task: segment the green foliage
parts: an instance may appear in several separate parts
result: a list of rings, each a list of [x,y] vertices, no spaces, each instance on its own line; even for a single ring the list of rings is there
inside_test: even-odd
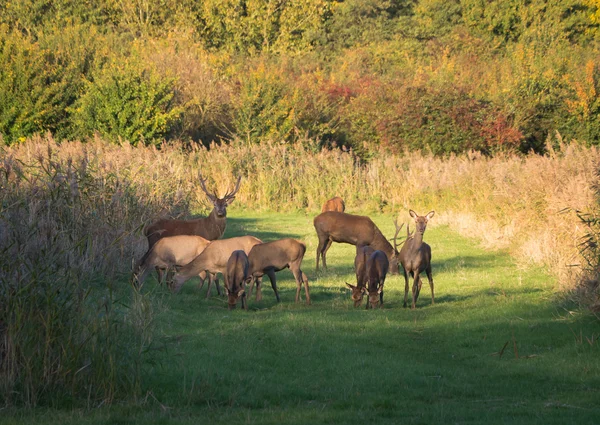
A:
[[[180,118],[181,109],[173,105],[173,79],[158,74],[154,69],[144,66],[135,59],[115,59],[94,75],[93,81],[88,82],[86,90],[72,110],[76,134],[82,137],[89,137],[96,131],[105,137],[114,140],[121,138],[136,144],[140,142],[147,143],[160,143]]]
[[[265,64],[260,64],[257,68],[245,74],[239,83],[240,87],[235,106],[232,123],[236,129],[236,133],[247,141],[257,142],[262,138],[274,140],[285,140],[291,136],[294,122],[292,109],[281,76],[269,71]]]
[[[87,71],[94,56],[93,39],[94,31],[89,28],[79,26],[63,28],[60,32],[56,31],[49,33],[42,42],[33,42],[31,38],[10,30],[5,26],[1,26],[0,34],[0,132],[4,137],[4,141],[9,144],[37,133],[49,131],[63,136],[68,130],[70,124],[67,108],[75,102],[83,83],[82,77]],[[88,41],[89,45],[80,41]]]

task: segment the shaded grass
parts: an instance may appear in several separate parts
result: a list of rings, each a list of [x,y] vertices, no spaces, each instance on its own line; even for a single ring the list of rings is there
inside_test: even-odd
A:
[[[415,311],[402,308],[404,280],[399,276],[390,276],[386,282],[385,309],[375,310],[354,309],[343,281],[353,282],[353,246],[334,244],[328,254],[329,271],[314,273],[316,241],[311,217],[303,214],[242,214],[232,211],[226,237],[250,233],[266,240],[293,235],[307,242],[307,252],[303,266],[311,284],[312,305],[294,304],[295,284],[289,270],[277,273],[282,301],[279,305],[267,284],[260,303],[250,299],[248,312],[227,310],[225,301],[216,296],[206,301],[192,280],[176,297],[149,283],[146,287],[170,307],[158,318],[163,335],[169,342],[163,357],[147,371],[146,397],[139,406],[115,406],[86,412],[36,411],[29,413],[12,411],[1,423],[252,423],[256,424],[355,423],[595,423],[600,416],[600,366],[598,362],[600,329],[594,319],[571,310],[555,296],[557,281],[539,268],[519,268],[506,252],[485,250],[443,226],[428,228],[425,239],[432,247],[437,304],[431,306],[429,289],[425,283]],[[374,217],[384,234],[392,236],[393,222],[389,216]]]

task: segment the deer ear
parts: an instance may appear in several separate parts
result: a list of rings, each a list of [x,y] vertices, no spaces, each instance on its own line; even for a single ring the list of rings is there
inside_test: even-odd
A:
[[[409,213],[412,218],[415,219],[419,216],[418,215],[415,211],[411,210],[409,210]]]
[[[244,295],[242,294],[246,291],[244,289],[240,289],[242,290],[238,291],[237,295],[238,297],[242,295]]]
[[[225,206],[229,206],[235,199],[235,196],[228,198],[225,203],[227,205]]]
[[[426,215],[426,219],[429,220],[434,216],[435,212],[436,211],[431,211]]]
[[[352,285],[346,282],[344,283],[351,289],[355,289],[355,286]]]

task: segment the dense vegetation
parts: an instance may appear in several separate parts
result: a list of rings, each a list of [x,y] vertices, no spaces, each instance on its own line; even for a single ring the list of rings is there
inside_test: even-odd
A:
[[[196,189],[199,168],[220,193],[240,174],[244,182],[235,202],[231,234],[258,232],[266,239],[295,235],[312,244],[311,218],[328,196],[341,195],[351,211],[372,214],[377,220],[413,208],[423,212],[436,208],[436,223],[450,226],[436,231],[450,239],[452,229],[496,251],[489,255],[463,241],[460,251],[447,241],[439,261],[440,274],[459,288],[436,307],[430,342],[447,344],[445,355],[476,356],[487,371],[490,345],[459,332],[446,339],[447,321],[465,308],[464,324],[484,323],[494,334],[506,328],[503,308],[507,303],[518,338],[537,338],[527,346],[527,355],[558,346],[536,369],[542,381],[559,360],[581,355],[537,400],[537,407],[582,407],[580,420],[596,412],[585,396],[580,406],[575,398],[597,383],[589,377],[598,345],[594,321],[569,309],[565,317],[554,310],[553,290],[579,290],[573,299],[600,312],[599,258],[600,215],[589,207],[597,203],[600,132],[600,4],[597,0],[533,1],[431,0],[260,0],[152,1],[0,0],[0,406],[101,406],[123,401],[167,400],[178,409],[207,404],[200,413],[219,417],[229,407],[233,416],[266,411],[279,424],[293,406],[314,402],[294,389],[263,403],[242,377],[241,402],[230,398],[240,382],[238,369],[210,371],[197,363],[189,369],[168,365],[174,345],[183,358],[193,349],[210,353],[210,344],[223,338],[222,356],[237,343],[239,315],[221,329],[217,302],[196,312],[197,293],[190,289],[177,299],[160,289],[142,293],[128,289],[130,267],[146,248],[140,229],[155,216],[207,213],[204,194]],[[332,319],[348,301],[339,291],[340,278],[351,279],[351,249],[347,247],[342,268],[316,276],[317,315],[306,322],[323,328],[322,338],[343,328],[328,328],[361,319],[355,312]],[[266,333],[273,341],[307,329],[293,318],[311,310],[269,306],[264,315],[280,326]],[[180,346],[182,323],[190,316],[199,329],[207,315],[216,333]],[[501,410],[515,405],[511,388],[494,387],[484,403],[501,401]],[[385,337],[412,331],[410,314],[395,310],[389,317],[401,324]],[[456,402],[438,405],[437,418],[466,399],[479,403],[466,388]],[[269,229],[252,211],[302,212],[296,215],[274,214]],[[425,396],[432,386],[417,373],[408,378]],[[507,338],[477,329],[498,351]],[[368,401],[393,413],[399,407],[395,400]],[[490,322],[482,322],[481,304],[499,314]],[[368,324],[377,332],[388,318],[385,311]],[[517,366],[524,381],[531,376],[524,356]],[[453,372],[473,384],[479,380],[463,376],[468,360]],[[170,368],[186,387],[164,378]],[[327,407],[332,395],[320,392],[316,398]],[[348,393],[338,400],[344,410],[354,396]],[[517,259],[516,266],[498,250],[505,249]],[[328,359],[331,372],[344,359]],[[484,290],[477,285],[498,273]],[[525,421],[535,408],[521,409]],[[457,390],[445,382],[437,390]],[[313,336],[295,343],[315,344]],[[342,354],[349,342],[340,338]],[[515,359],[520,360],[513,332]],[[362,421],[370,409],[359,409]],[[197,329],[182,330],[197,337]],[[454,409],[449,418],[461,420]],[[307,422],[302,411],[297,422]]]
[[[429,0],[331,0],[285,1],[281,0],[121,1],[26,0],[17,2],[1,0],[0,9],[0,133],[8,145],[37,133],[52,132],[57,138],[87,138],[96,132],[106,138],[147,144],[176,139],[209,142],[234,135],[247,142],[311,140],[315,146],[346,145],[366,159],[381,147],[397,151],[427,149],[438,155],[475,149],[489,154],[502,150],[545,151],[547,136],[559,131],[566,140],[576,139],[592,144],[600,143],[600,105],[599,12],[597,0],[533,1]]]

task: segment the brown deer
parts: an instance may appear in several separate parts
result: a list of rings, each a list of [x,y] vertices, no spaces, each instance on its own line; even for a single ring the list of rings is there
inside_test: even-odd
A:
[[[358,307],[362,301],[364,294],[366,291],[366,284],[368,280],[366,264],[370,256],[375,250],[369,246],[359,246],[356,247],[355,270],[357,282],[356,286],[350,284],[346,282],[346,284],[351,290],[351,296],[354,302],[354,307]]]
[[[257,287],[256,300],[262,299],[262,277],[266,274],[269,278],[278,303],[280,299],[278,292],[276,282],[275,272],[288,268],[290,269],[296,281],[297,287],[295,302],[299,302],[302,283],[304,285],[306,304],[310,304],[310,299],[308,279],[304,272],[300,268],[306,249],[306,244],[291,238],[287,238],[279,240],[265,243],[254,246],[248,255],[249,259],[250,269],[249,273],[252,278],[249,292],[250,296],[255,282]]]
[[[344,212],[345,210],[345,204],[342,198],[337,196],[333,198],[326,201],[322,208],[322,212],[333,211],[340,212]]]
[[[327,269],[326,260],[326,254],[332,243],[333,242],[346,243],[358,246],[363,245],[367,245],[376,250],[381,250],[387,255],[390,265],[391,274],[399,273],[398,244],[395,242],[400,229],[396,224],[396,232],[393,239],[394,245],[393,247],[369,217],[353,215],[339,212],[324,212],[315,217],[314,224],[317,234],[319,240],[317,249],[316,266],[317,272],[319,268],[319,259],[321,256],[323,263],[323,267]]]
[[[383,305],[383,299],[384,295],[383,290],[385,281],[389,267],[389,262],[386,254],[383,251],[377,250],[370,255],[366,265],[366,272],[368,279],[368,284],[367,288],[368,294],[368,301],[366,305],[367,310],[371,305],[371,308],[376,308]]]
[[[243,250],[247,255],[254,246],[263,242],[259,239],[252,236],[237,237],[212,241],[202,253],[187,265],[178,270],[173,279],[173,288],[174,292],[179,291],[184,283],[191,278],[198,275],[204,271],[209,272],[209,283],[206,298],[210,298],[211,287],[214,279],[214,275],[218,273],[225,275],[227,270],[227,263],[233,252],[237,250]],[[217,281],[217,290],[219,290]]]
[[[209,193],[205,185],[206,181],[199,172],[199,178],[200,186],[214,207],[209,216],[191,220],[164,219],[160,219],[146,227],[144,233],[148,240],[148,250],[160,239],[164,237],[180,235],[192,235],[201,236],[210,241],[218,239],[222,237],[226,228],[226,222],[227,208],[233,201],[239,189],[241,180],[241,175],[238,179],[234,189],[230,192],[228,191],[223,198],[218,198],[216,193]],[[162,269],[156,268],[160,282],[162,279]]]
[[[239,298],[241,297],[242,308],[247,310],[247,306],[245,288],[245,283],[249,277],[249,264],[247,254],[242,250],[236,250],[231,255],[227,263],[226,272],[224,276],[225,284],[225,291],[228,296],[228,306],[230,310],[235,309]]]
[[[145,254],[136,265],[134,269],[133,281],[138,288],[142,286],[148,274],[154,267],[162,269],[168,269],[175,266],[185,266],[201,254],[204,250],[211,242],[200,236],[181,235],[162,238],[157,241]],[[205,274],[200,278],[204,280]]]
[[[433,210],[424,216],[420,216],[411,209],[408,214],[414,219],[416,227],[415,232],[411,235],[407,225],[407,239],[399,254],[401,265],[402,263],[405,282],[405,288],[404,307],[407,307],[407,298],[409,286],[409,275],[413,277],[412,296],[412,302],[411,309],[415,309],[417,300],[421,289],[422,283],[420,275],[424,270],[426,272],[431,290],[432,304],[434,304],[434,284],[432,276],[431,261],[431,249],[429,245],[423,241],[423,237],[428,221],[434,216],[435,212]]]

